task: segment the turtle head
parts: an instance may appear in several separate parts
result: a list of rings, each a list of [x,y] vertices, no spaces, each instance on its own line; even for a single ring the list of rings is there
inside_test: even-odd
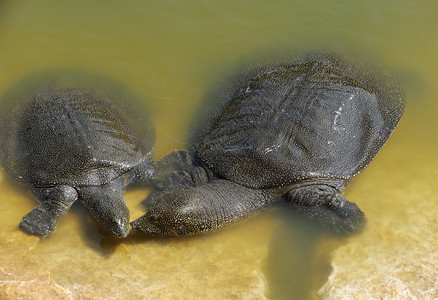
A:
[[[129,232],[129,212],[127,207],[125,203],[118,205],[112,205],[115,203],[111,203],[103,199],[99,206],[99,210],[90,210],[90,211],[98,226],[103,232],[108,233],[112,236],[118,238],[124,238],[128,236]]]
[[[163,236],[168,235],[177,236],[184,234],[176,229],[180,226],[178,226],[173,218],[169,217],[168,213],[159,212],[157,209],[151,209],[144,215],[130,224],[133,229],[138,229],[151,236]]]
[[[125,202],[121,194],[116,192],[113,194],[100,191],[98,187],[88,188],[87,193],[83,193],[82,201],[89,211],[92,216],[95,220],[100,230],[111,235],[112,236],[118,238],[124,238],[128,236],[129,232],[129,222],[130,214]]]
[[[198,234],[212,229],[207,216],[197,213],[199,208],[196,204],[200,201],[190,193],[187,193],[188,189],[183,189],[178,191],[169,193],[164,193],[151,209],[149,209],[145,215],[130,223],[131,227],[142,231],[146,234],[152,236],[178,236]]]
[[[129,232],[129,215],[127,216],[117,215],[113,215],[103,219],[99,219],[98,224],[99,228],[114,237],[119,238],[124,238],[128,236]]]

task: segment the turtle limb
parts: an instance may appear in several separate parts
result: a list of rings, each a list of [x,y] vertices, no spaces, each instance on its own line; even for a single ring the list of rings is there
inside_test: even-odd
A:
[[[122,238],[126,237],[129,232],[129,211],[123,198],[124,186],[124,179],[122,175],[107,184],[99,186],[93,186],[85,187],[80,190],[81,200],[88,209],[90,213],[95,220],[99,228],[115,237]]]
[[[188,151],[174,151],[156,162],[156,171],[154,181],[154,189],[148,196],[143,203],[146,207],[150,207],[161,197],[163,193],[170,193],[182,189],[190,188],[205,184],[212,180],[213,176],[211,172],[195,164]]]
[[[360,231],[363,227],[365,223],[365,215],[355,203],[350,202],[340,195],[338,190],[332,186],[321,184],[314,184],[295,188],[289,191],[286,198],[292,208],[328,228],[330,232],[342,234],[354,233]]]
[[[148,155],[146,159],[140,164],[132,169],[130,173],[130,183],[141,184],[146,184],[152,181],[154,177],[155,172],[155,168],[151,155]]]
[[[187,150],[183,150],[181,151],[174,151],[156,162],[156,174],[154,182],[156,187],[161,190],[175,190],[184,187],[191,187],[207,183],[212,175],[202,168],[198,166]]]
[[[35,189],[34,191],[39,197],[42,203],[36,207],[21,219],[19,227],[30,234],[43,237],[50,235],[51,232],[55,230],[60,219],[68,212],[74,201],[78,199],[78,193],[73,187],[66,185],[61,185],[48,189]]]
[[[229,224],[245,218],[261,210],[274,201],[281,199],[281,195],[277,193],[277,190],[260,190],[250,189],[226,180],[214,180],[209,183],[201,185],[195,187],[185,188],[175,191],[162,193],[155,205],[143,216],[131,223],[132,228],[138,229],[149,235],[176,236],[200,234],[219,229]]]

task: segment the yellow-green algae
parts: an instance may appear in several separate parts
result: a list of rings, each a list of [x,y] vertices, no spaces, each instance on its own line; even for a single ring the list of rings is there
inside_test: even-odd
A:
[[[327,237],[302,222],[291,219],[293,215],[281,208],[271,209],[242,223],[213,234],[192,238],[152,239],[136,233],[124,241],[115,242],[102,237],[85,209],[79,204],[74,206],[51,237],[41,240],[21,232],[17,226],[22,216],[34,207],[36,201],[23,187],[14,183],[0,171],[0,299],[7,299],[212,299],[433,299],[438,297],[438,219],[438,160],[437,156],[438,138],[438,61],[435,56],[438,43],[436,36],[438,3],[434,1],[262,1],[76,1],[69,3],[50,0],[2,0],[0,6],[0,95],[27,76],[52,69],[70,69],[105,75],[120,82],[151,105],[151,116],[157,131],[156,158],[184,147],[190,121],[203,97],[243,65],[257,57],[270,61],[291,53],[317,49],[339,49],[359,56],[374,57],[400,77],[407,90],[407,104],[405,116],[383,149],[367,169],[353,180],[345,194],[348,199],[357,203],[367,215],[368,223],[363,233],[346,239]],[[145,213],[139,203],[148,193],[148,189],[129,189],[126,196],[132,220]]]

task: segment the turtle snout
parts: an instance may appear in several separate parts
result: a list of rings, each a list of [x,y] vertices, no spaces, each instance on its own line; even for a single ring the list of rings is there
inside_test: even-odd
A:
[[[133,229],[137,229],[142,231],[146,234],[151,236],[162,235],[163,233],[159,226],[153,224],[157,222],[157,216],[153,214],[151,215],[147,214],[132,222],[130,224]]]
[[[111,221],[109,225],[108,232],[113,236],[117,238],[125,238],[128,236],[129,232],[129,221],[125,218],[121,218],[116,220]]]

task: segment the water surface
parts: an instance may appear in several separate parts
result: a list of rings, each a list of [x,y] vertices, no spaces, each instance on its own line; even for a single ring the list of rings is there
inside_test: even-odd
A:
[[[23,234],[17,226],[23,216],[34,207],[36,201],[27,190],[0,174],[0,298],[44,298],[57,296],[61,299],[155,298],[172,299],[276,299],[307,299],[311,298],[346,299],[432,299],[438,297],[438,159],[436,153],[438,145],[438,62],[436,55],[438,40],[436,36],[438,3],[434,1],[252,1],[75,1],[71,3],[55,1],[20,1],[2,0],[0,6],[0,95],[31,74],[59,69],[102,75],[119,82],[147,103],[156,129],[156,160],[175,149],[184,149],[191,120],[203,98],[238,71],[249,65],[292,58],[298,53],[316,49],[336,50],[373,61],[398,76],[406,88],[407,106],[405,114],[391,138],[368,168],[353,180],[344,196],[358,204],[367,215],[368,223],[363,233],[343,239],[323,235],[282,208],[274,208],[220,232],[194,238],[150,239],[136,233],[120,243],[101,236],[87,211],[79,204],[74,206],[51,237],[43,240]],[[125,196],[133,220],[142,215],[145,211],[139,204],[148,193],[148,189],[129,189]]]

